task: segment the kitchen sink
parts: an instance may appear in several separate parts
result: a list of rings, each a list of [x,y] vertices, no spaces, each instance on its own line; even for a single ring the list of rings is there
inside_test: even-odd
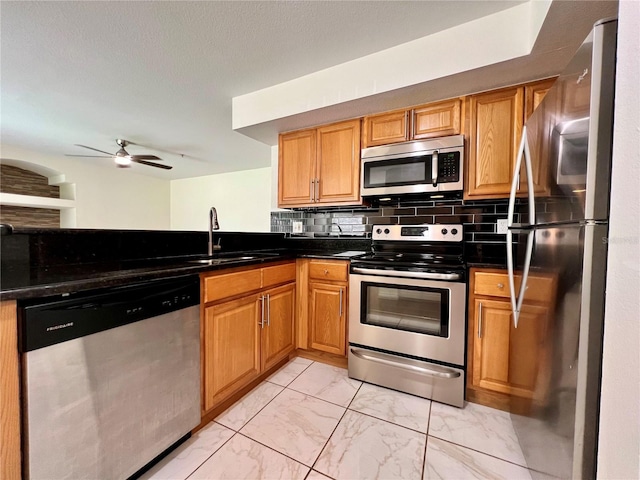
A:
[[[260,257],[258,256],[240,256],[236,257],[232,257],[216,258],[205,259],[191,260],[187,263],[193,263],[205,265],[217,265],[227,263],[250,260],[255,259]]]
[[[200,258],[196,260],[187,260],[187,263],[195,263],[201,265],[223,265],[227,263],[242,262],[249,260],[254,260],[260,258],[278,258],[278,254],[268,253],[255,253],[257,254],[232,256],[227,254],[218,255],[214,257],[204,258]]]

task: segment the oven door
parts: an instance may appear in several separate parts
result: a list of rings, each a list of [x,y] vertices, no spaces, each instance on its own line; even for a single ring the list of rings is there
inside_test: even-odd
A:
[[[370,274],[350,273],[349,326],[349,343],[460,366],[464,366],[465,344],[465,327],[466,285],[462,282],[394,277],[392,271],[382,270],[378,276],[375,272]]]

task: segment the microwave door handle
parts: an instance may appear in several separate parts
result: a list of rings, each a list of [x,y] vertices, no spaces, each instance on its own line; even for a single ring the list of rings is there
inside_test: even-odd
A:
[[[432,184],[435,188],[437,186],[438,170],[438,152],[437,150],[432,153],[432,159],[431,163],[432,169],[431,176],[432,180]]]

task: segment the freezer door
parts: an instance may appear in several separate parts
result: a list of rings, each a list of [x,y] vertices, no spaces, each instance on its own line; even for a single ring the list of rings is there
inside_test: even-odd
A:
[[[531,157],[531,167],[528,171],[524,166],[515,173],[519,184],[526,185],[527,171],[532,172],[536,184],[547,185],[546,191],[536,191],[535,225],[543,225],[588,219],[603,220],[608,217],[613,115],[613,102],[615,75],[616,21],[610,21],[597,26],[581,46],[572,60],[526,123],[523,132]],[[520,213],[520,223],[528,223],[530,202],[524,200],[515,213]]]

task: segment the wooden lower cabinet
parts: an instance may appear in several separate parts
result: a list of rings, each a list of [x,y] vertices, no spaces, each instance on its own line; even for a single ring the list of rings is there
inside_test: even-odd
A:
[[[202,277],[203,298],[216,298],[211,302],[205,303],[202,312],[202,383],[203,397],[202,410],[203,416],[287,357],[295,348],[295,308],[296,290],[294,261],[285,264],[206,275]],[[246,283],[249,291],[238,294],[238,288],[229,289],[229,280],[238,278],[252,280]],[[232,297],[219,299],[219,291],[226,290],[235,293]],[[278,282],[282,285],[268,287]],[[255,281],[256,275],[260,281]]]
[[[470,272],[469,310],[468,318],[467,400],[497,408],[523,413],[527,409],[545,404],[550,379],[553,329],[552,319],[557,281],[554,276],[530,276],[527,285],[531,302],[522,306],[517,329],[514,325],[510,297],[508,277],[505,270],[472,268]],[[521,278],[516,275],[515,285],[518,290]]]
[[[475,314],[473,328],[475,333],[472,381],[472,386],[521,397],[534,398],[539,378],[539,367],[544,364],[542,357],[546,349],[545,342],[549,313],[548,308],[537,306],[524,306],[521,312],[518,329],[514,328],[510,301],[498,300],[475,299]],[[544,397],[544,391],[537,391],[538,397]]]
[[[311,348],[339,355],[346,355],[346,286],[341,284],[334,284],[314,282],[310,282],[309,286],[310,300],[310,330],[309,335]]]
[[[348,280],[349,262],[344,260],[322,259],[297,259],[297,332],[296,343],[299,353],[318,356],[327,359],[337,365],[346,366],[348,302]]]
[[[295,323],[295,295],[296,289],[295,284],[290,284],[269,290],[265,293],[262,301],[266,302],[265,307],[267,319],[267,323],[261,330],[261,371],[267,370],[288,355],[295,347],[294,343]]]
[[[222,400],[248,383],[258,375],[261,369],[260,352],[260,297],[254,294],[246,297],[205,308],[204,341],[205,361],[204,368],[205,394],[204,409],[209,410]]]
[[[20,356],[18,350],[18,324],[16,300],[0,301],[0,480],[18,480],[22,478],[21,451],[21,413],[20,390]]]

